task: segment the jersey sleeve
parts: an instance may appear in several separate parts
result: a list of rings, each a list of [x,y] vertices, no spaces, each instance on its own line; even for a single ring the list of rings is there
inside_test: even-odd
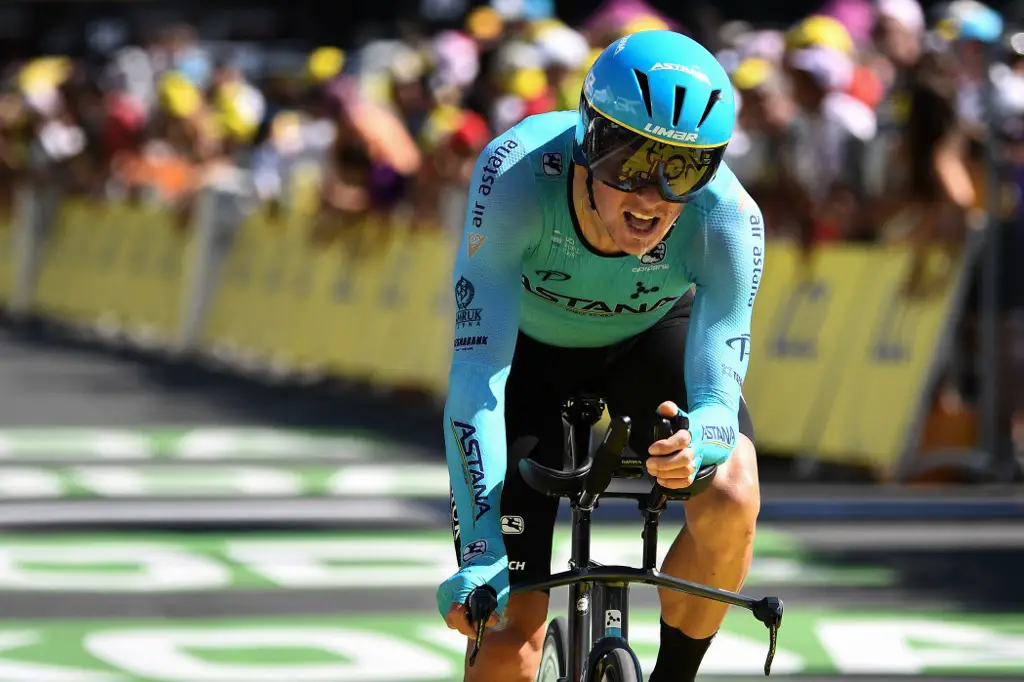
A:
[[[706,214],[696,236],[690,268],[694,275],[696,294],[686,343],[685,374],[688,395],[691,441],[701,465],[721,463],[732,453],[738,438],[738,412],[742,387],[749,361],[752,310],[763,270],[765,251],[764,229],[760,209],[736,180],[729,195],[721,198]]]
[[[448,468],[453,494],[453,522],[464,562],[491,550],[500,546],[500,499],[506,468],[506,442],[504,412],[504,393],[518,332],[522,263],[535,231],[540,229],[536,181],[530,170],[523,143],[512,130],[492,141],[479,156],[470,184],[464,230],[453,274],[455,299],[454,344],[444,416],[444,435]]]

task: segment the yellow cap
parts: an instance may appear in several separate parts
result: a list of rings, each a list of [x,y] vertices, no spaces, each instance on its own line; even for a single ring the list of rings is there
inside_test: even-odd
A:
[[[251,102],[247,90],[251,86],[247,86],[240,83],[226,83],[217,90],[216,99],[218,121],[223,129],[224,133],[239,141],[245,142],[250,140],[254,137],[260,123],[261,110]]]
[[[509,92],[518,96],[526,100],[532,99],[542,94],[547,86],[547,79],[543,70],[535,68],[523,68],[515,71],[510,77],[507,85]]]
[[[936,26],[936,31],[939,36],[945,40],[950,42],[956,40],[959,34],[959,28],[956,19],[952,17],[948,17],[938,22]]]
[[[463,115],[462,110],[457,107],[449,105],[441,105],[433,109],[428,116],[426,123],[420,133],[420,142],[430,151],[435,150],[441,141],[457,129]]]
[[[622,31],[622,35],[626,35],[643,31],[656,30],[668,30],[669,26],[664,20],[652,15],[643,15],[630,20],[624,25]]]
[[[487,6],[479,6],[468,14],[466,22],[466,27],[469,34],[477,40],[491,40],[499,37],[504,27],[504,23],[500,14],[492,8]]]
[[[531,40],[537,40],[547,32],[553,29],[565,27],[564,23],[556,18],[552,17],[538,20],[532,23],[529,28],[529,36]]]
[[[762,58],[748,58],[741,62],[732,74],[731,79],[736,88],[742,91],[747,91],[756,88],[761,85],[772,75],[774,68],[771,62]]]
[[[843,24],[834,18],[820,15],[813,15],[802,21],[786,33],[786,48],[791,49],[798,49],[811,46],[828,47],[852,56],[855,52],[854,43],[849,33]]]
[[[25,92],[41,89],[54,89],[61,85],[70,77],[72,69],[71,60],[66,57],[52,56],[38,58],[25,65],[18,74],[18,84],[20,89]]]
[[[334,77],[340,73],[344,66],[346,59],[344,51],[335,47],[320,47],[311,53],[307,62],[307,71],[310,78],[315,82],[322,82]]]
[[[176,71],[171,71],[162,78],[159,85],[159,92],[161,104],[169,113],[182,118],[190,117],[200,109],[202,101],[201,93],[189,79],[181,73]]]

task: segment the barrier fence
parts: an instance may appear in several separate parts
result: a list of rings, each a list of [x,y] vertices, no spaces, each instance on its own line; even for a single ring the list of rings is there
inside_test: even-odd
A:
[[[456,246],[450,233],[370,223],[340,232],[330,239],[312,239],[309,216],[299,212],[274,217],[259,209],[250,212],[244,191],[219,188],[205,190],[188,226],[163,207],[65,198],[51,211],[39,210],[42,199],[22,201],[12,218],[0,226],[0,300],[14,313],[30,313],[74,324],[115,326],[139,338],[155,338],[176,349],[231,356],[241,361],[320,372],[388,387],[414,388],[438,395],[445,393],[452,341],[450,276]],[[966,285],[966,256],[942,261],[924,294],[904,293],[914,255],[907,246],[834,244],[804,255],[794,244],[772,243],[754,313],[750,368],[743,392],[758,423],[759,449],[871,467],[884,475],[898,476],[904,457],[916,448],[937,368],[944,358]]]

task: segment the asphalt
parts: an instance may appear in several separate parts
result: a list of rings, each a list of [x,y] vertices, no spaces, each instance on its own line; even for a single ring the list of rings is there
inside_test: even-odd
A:
[[[0,327],[0,427],[122,427],[265,426],[358,429],[401,441],[420,457],[439,452],[438,405],[420,397],[383,394],[363,386],[314,381],[300,387],[265,376],[240,377],[209,363],[109,347],[44,326],[25,327],[4,321]],[[916,611],[1024,614],[1024,504],[1024,492],[1011,488],[906,491],[901,489],[860,486],[807,487],[768,483],[765,487],[766,527],[787,533],[822,567],[880,567],[890,571],[894,579],[876,587],[834,585],[778,588],[789,608],[816,607]],[[447,501],[350,500],[340,499],[258,500],[93,500],[59,503],[0,502],[0,527],[27,529],[43,538],[48,531],[105,528],[161,528],[257,530],[276,526],[296,529],[339,528],[348,531],[385,528],[440,529],[447,524]],[[123,594],[24,590],[0,591],[0,621],[69,621],[99,619],[143,619],[149,621],[303,615],[433,613],[433,589],[396,587],[385,589],[312,589]],[[655,591],[638,587],[631,592],[634,607],[656,606]],[[906,680],[906,676],[842,676],[851,680]],[[556,592],[552,609],[565,609],[565,596]],[[836,676],[773,679],[834,680]],[[917,679],[969,680],[977,676]],[[628,518],[624,511],[614,515],[617,524]],[[957,509],[958,513],[943,514],[935,509]]]

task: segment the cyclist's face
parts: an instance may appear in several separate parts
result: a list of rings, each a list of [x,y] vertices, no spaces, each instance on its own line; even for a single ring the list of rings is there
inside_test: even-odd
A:
[[[661,241],[682,212],[684,204],[668,202],[663,199],[657,187],[650,186],[634,192],[621,191],[596,180],[593,184],[594,202],[598,209],[601,220],[611,239],[620,250],[639,257],[647,252]]]

